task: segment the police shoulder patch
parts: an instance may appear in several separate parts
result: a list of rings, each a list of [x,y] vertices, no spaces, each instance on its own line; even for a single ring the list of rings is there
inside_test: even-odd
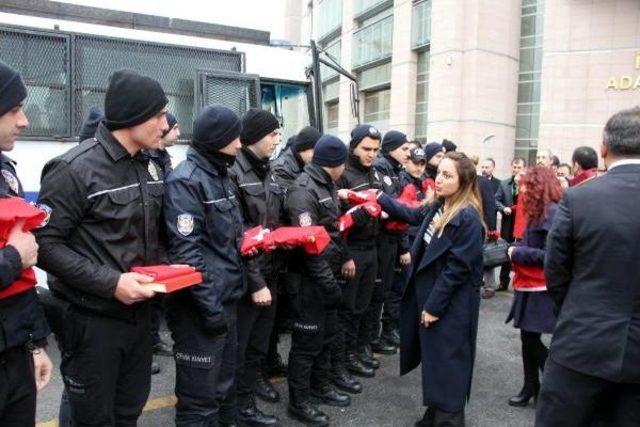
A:
[[[184,236],[188,236],[193,232],[194,226],[194,220],[192,214],[180,214],[177,218],[177,224],[176,224],[178,232]]]
[[[19,185],[17,177],[12,173],[9,170],[3,169],[2,172],[3,177],[6,183],[13,193],[18,194],[19,192]]]
[[[37,204],[36,207],[43,211],[45,214],[45,216],[42,222],[38,227],[39,228],[45,227],[48,223],[50,219],[52,211],[51,207],[43,203],[39,204]]]
[[[388,176],[385,175],[383,178],[384,183],[389,186],[393,185],[392,184],[392,179]]]
[[[312,221],[311,216],[309,212],[304,212],[300,214],[299,215],[299,225],[303,227],[312,225]]]

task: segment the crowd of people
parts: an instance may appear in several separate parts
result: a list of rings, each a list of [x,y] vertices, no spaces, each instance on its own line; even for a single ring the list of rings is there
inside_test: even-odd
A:
[[[450,140],[420,144],[396,129],[383,134],[367,123],[354,127],[348,143],[307,126],[289,140],[277,159],[271,159],[280,142],[280,124],[271,112],[251,108],[241,118],[225,107],[208,106],[197,115],[185,160],[173,168],[167,149],[179,136],[180,125],[167,109],[168,99],[158,81],[125,69],[110,76],[103,109],[92,109],[81,132],[79,144],[45,164],[37,206],[45,219],[30,232],[22,221],[5,228],[0,251],[0,426],[34,426],[36,393],[48,383],[53,368],[45,349],[51,331],[60,349],[64,390],[61,401],[60,426],[135,426],[149,395],[154,353],[175,357],[175,424],[181,426],[276,426],[280,419],[259,409],[256,398],[276,403],[282,397],[269,381],[272,374],[288,377],[288,415],[309,426],[330,425],[322,405],[348,407],[383,363],[379,356],[399,353],[402,376],[421,365],[424,415],[415,426],[463,426],[472,382],[481,299],[514,286],[513,304],[507,318],[521,333],[524,386],[507,404],[520,407],[537,398],[537,426],[639,425],[640,373],[636,364],[640,348],[639,270],[633,260],[640,224],[633,215],[640,189],[640,107],[615,114],[606,125],[600,154],[608,171],[598,172],[598,155],[591,147],[577,147],[568,166],[547,150],[539,150],[535,166],[518,157],[511,162],[512,176],[501,181],[494,176],[495,160],[465,155]],[[6,155],[29,122],[22,109],[28,91],[18,73],[0,61],[0,149],[2,153],[1,199],[24,197],[14,164]],[[320,254],[292,244],[266,250],[243,250],[247,231],[256,227],[273,230],[283,226],[299,228],[321,226],[330,238]],[[155,279],[131,268],[164,264],[190,265],[202,274],[202,284],[162,296],[145,286]],[[486,243],[500,239],[508,242],[496,285],[495,272],[482,261]],[[289,355],[278,354],[279,334],[286,329],[292,334]],[[48,289],[37,289],[31,266],[47,271]],[[165,316],[174,344],[161,340],[159,326]],[[554,334],[550,350],[542,342],[541,334]]]

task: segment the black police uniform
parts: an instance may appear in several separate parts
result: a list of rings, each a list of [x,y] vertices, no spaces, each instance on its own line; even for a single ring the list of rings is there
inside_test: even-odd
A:
[[[346,259],[345,249],[337,225],[339,214],[339,204],[336,187],[331,178],[320,166],[308,164],[289,190],[286,202],[286,208],[291,224],[297,226],[323,225],[331,236],[331,242],[321,255],[309,255],[300,249],[293,251],[290,260],[290,268],[294,268],[301,276],[301,280],[295,283],[300,288],[291,292],[296,295],[293,302],[294,314],[292,341],[288,363],[288,380],[290,401],[294,406],[309,403],[311,390],[322,391],[329,386],[330,358],[330,347],[335,337],[336,317],[336,307],[341,295],[341,290],[337,282],[342,264]]]
[[[383,324],[388,318],[397,319],[401,294],[396,290],[392,293],[392,287],[396,270],[396,264],[398,256],[409,251],[409,246],[406,237],[401,232],[389,231],[382,226],[378,241],[378,270],[379,286],[375,287],[372,303],[367,313],[370,340],[379,351],[379,344],[386,344],[380,341],[380,320],[384,304],[385,313],[383,317]],[[383,155],[376,159],[374,166],[380,176],[384,192],[395,198],[401,194],[400,175],[402,165],[389,155]]]
[[[191,265],[203,274],[203,283],[170,295],[167,302],[167,321],[173,337],[176,366],[176,425],[181,426],[196,426],[235,423],[235,410],[231,399],[235,376],[237,349],[237,301],[243,296],[246,278],[240,253],[243,231],[240,207],[223,161],[215,164],[190,146],[185,160],[168,177],[165,188],[164,214],[168,237],[168,249],[170,262]]]
[[[0,426],[26,426],[34,424],[36,409],[36,386],[33,371],[33,361],[31,350],[34,346],[39,347],[46,347],[46,338],[49,332],[42,308],[40,307],[35,288],[6,298],[0,298]],[[19,278],[23,270],[20,256],[17,250],[10,245],[0,249],[0,291],[7,289]],[[14,163],[0,152],[0,197],[23,197],[23,188],[15,172]]]
[[[282,255],[276,252],[267,254],[261,254],[247,262],[248,293],[240,300],[238,307],[238,366],[236,378],[238,402],[241,410],[250,406],[253,399],[253,392],[256,385],[256,374],[264,360],[269,346],[269,342],[275,319],[278,290],[277,275],[281,269]],[[243,148],[229,172],[242,208],[243,221],[246,228],[258,226],[273,230],[285,223],[284,211],[285,189],[275,181],[268,167],[268,162],[259,159],[247,148]],[[254,304],[251,294],[265,287],[269,288],[272,298],[271,306],[259,307]]]
[[[294,146],[290,146],[276,159],[272,161],[271,168],[275,181],[285,188],[289,188],[295,180],[303,171],[305,165],[304,162],[297,151],[296,151]]]
[[[370,336],[365,332],[369,329],[363,324],[365,320],[364,315],[370,304],[374,291],[378,267],[378,257],[376,244],[379,233],[379,220],[366,215],[359,215],[359,219],[348,232],[345,239],[349,257],[354,260],[356,271],[355,277],[347,281],[343,291],[342,299],[338,309],[338,328],[334,356],[334,368],[346,365],[354,374],[371,377],[374,373],[369,369],[363,369],[356,355],[361,348],[370,344]],[[379,190],[382,186],[378,172],[372,167],[364,167],[357,156],[351,153],[344,172],[337,183],[337,187],[357,191],[362,191],[372,189]],[[342,207],[343,213],[351,207],[348,203],[344,203]]]
[[[35,232],[40,248],[38,265],[49,273],[49,287],[55,296],[69,303],[59,344],[63,350],[61,369],[71,406],[71,415],[75,423],[83,425],[135,425],[148,396],[150,385],[151,350],[149,305],[147,301],[127,306],[116,299],[114,294],[120,275],[134,266],[158,264],[165,260],[164,249],[160,237],[163,181],[150,175],[148,158],[140,152],[132,157],[104,125],[100,123],[95,139],[89,139],[47,163],[43,171],[39,203],[45,209],[50,211],[49,223]]]

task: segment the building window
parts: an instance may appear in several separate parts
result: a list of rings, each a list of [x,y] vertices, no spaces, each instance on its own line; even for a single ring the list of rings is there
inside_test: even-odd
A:
[[[323,84],[322,89],[322,93],[324,102],[329,102],[336,101],[339,97],[339,90],[340,80],[333,80],[333,81]]]
[[[334,62],[327,56],[329,55],[339,63],[341,62],[341,39],[339,38],[330,43],[324,49],[325,54],[323,55],[328,62]],[[320,70],[321,80],[324,82],[328,80],[332,79],[338,76],[338,74],[335,70],[320,63]]]
[[[339,30],[342,25],[342,0],[320,0],[318,4],[319,12],[318,35],[318,39],[322,39],[327,36]]]
[[[415,138],[423,143],[427,141],[428,113],[429,85],[429,74],[430,52],[426,51],[418,54],[417,69],[416,107],[415,128]]]
[[[516,155],[527,158],[529,162],[534,162],[538,144],[541,83],[543,22],[544,0],[523,0],[522,4],[521,21],[520,58],[518,96],[516,123]]]
[[[353,67],[356,68],[382,60],[390,58],[392,53],[393,27],[393,9],[391,8],[372,18],[362,22],[362,27],[353,32]]]
[[[356,18],[364,15],[368,13],[368,12],[375,13],[374,8],[375,10],[378,6],[383,7],[382,4],[389,0],[356,0],[354,6],[354,15]]]
[[[417,48],[425,46],[430,43],[431,23],[431,0],[425,0],[423,1],[417,2],[413,5],[412,16],[412,47]]]
[[[391,80],[391,62],[386,63],[378,66],[365,69],[358,73],[358,82],[360,90],[363,91],[379,89],[382,87],[389,87]]]
[[[388,130],[390,111],[390,89],[384,89],[378,91],[364,93],[364,122],[372,125],[383,131]]]
[[[325,121],[324,128],[326,134],[331,134],[335,135],[338,131],[339,117],[339,102],[334,102],[330,103],[325,103],[325,112],[324,117]]]

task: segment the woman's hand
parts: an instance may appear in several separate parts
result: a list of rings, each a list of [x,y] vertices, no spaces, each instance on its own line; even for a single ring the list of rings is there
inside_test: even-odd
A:
[[[421,320],[421,325],[427,328],[429,327],[431,323],[434,323],[439,320],[439,318],[435,316],[434,316],[429,313],[425,311],[422,311]]]
[[[348,200],[348,195],[350,191],[351,190],[345,189],[339,189],[337,192],[339,199],[344,201]]]
[[[513,258],[512,257],[512,254],[515,249],[515,246],[510,246],[507,251],[509,259]]]

